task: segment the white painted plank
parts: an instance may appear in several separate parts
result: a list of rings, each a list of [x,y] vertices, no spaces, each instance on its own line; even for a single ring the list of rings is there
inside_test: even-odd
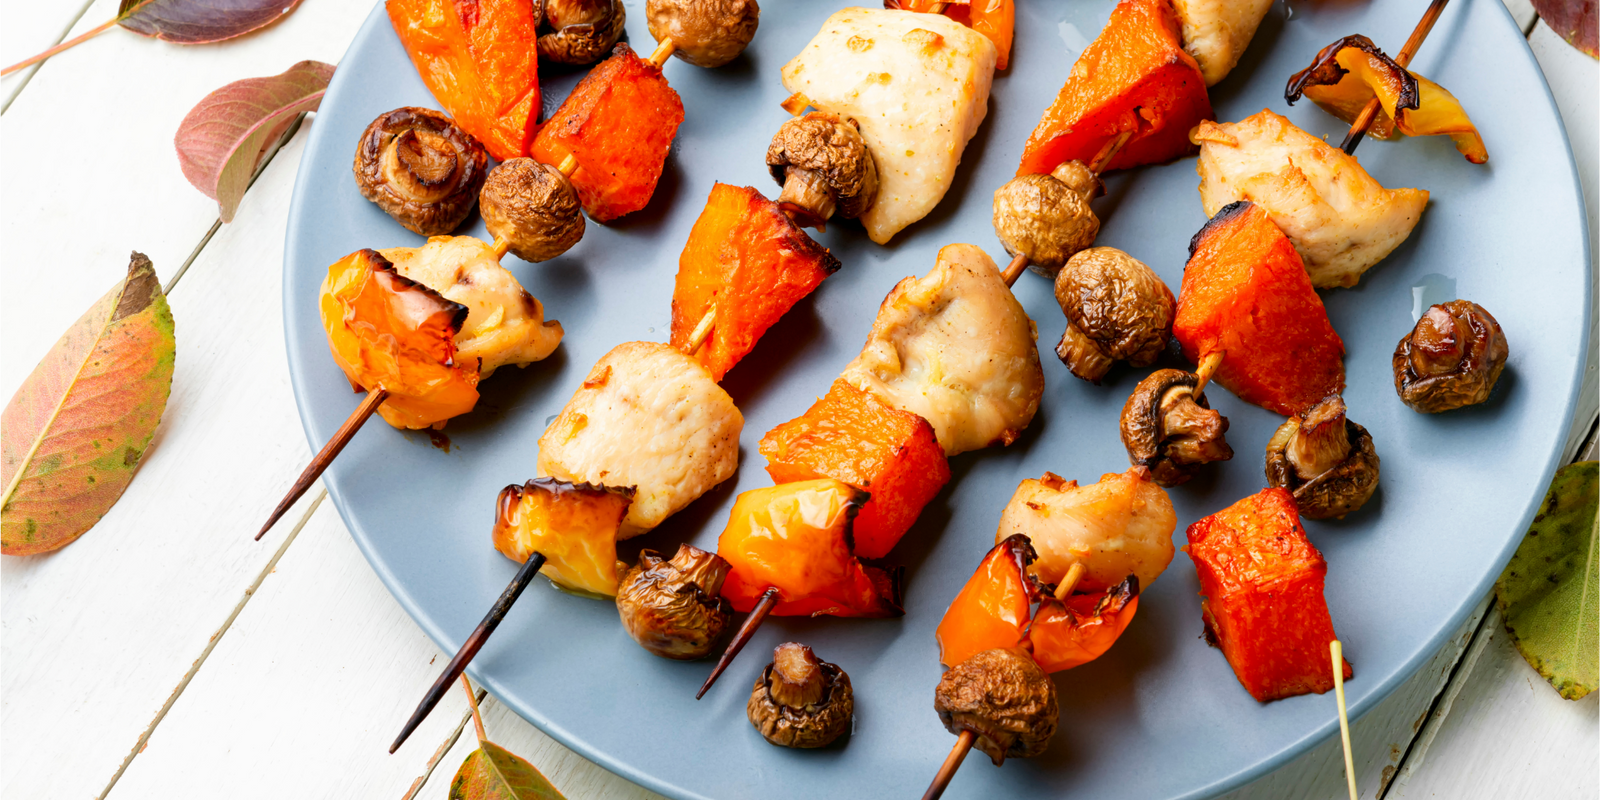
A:
[[[112,800],[174,796],[252,799],[401,797],[424,770],[439,744],[460,724],[467,706],[463,692],[451,692],[395,756],[387,753],[388,746],[446,660],[390,597],[355,546],[330,503],[323,503],[218,645],[206,663],[108,796]]]
[[[0,645],[6,656],[0,680],[0,749],[6,760],[0,791],[6,797],[96,797],[289,531],[286,524],[264,544],[250,540],[256,528],[310,454],[297,419],[283,354],[280,293],[283,228],[303,135],[282,152],[245,200],[238,221],[221,232],[169,297],[176,322],[177,356],[173,391],[160,427],[137,477],[111,512],[78,541],[50,555],[0,559]],[[60,755],[71,752],[72,767],[64,770]],[[287,518],[297,520],[307,502]]]
[[[4,8],[5,24],[0,26],[0,66],[7,66],[19,62],[51,47],[63,40],[67,32],[92,0],[55,0],[51,2],[8,2]],[[27,82],[38,66],[34,65],[0,79],[0,107],[4,107]]]
[[[5,259],[0,264],[0,289],[8,298],[27,298],[28,313],[0,314],[0,396],[8,397],[67,326],[124,275],[129,251],[137,249],[149,255],[165,281],[185,262],[217,216],[215,203],[187,183],[177,161],[172,139],[182,118],[205,94],[236,79],[276,74],[304,58],[337,62],[372,4],[364,2],[306,2],[279,24],[222,44],[176,46],[117,29],[49,60],[0,120],[0,142],[5,154],[5,192],[0,195],[0,239],[5,242]],[[117,0],[97,0],[73,30],[80,33],[115,14]],[[279,264],[262,259],[255,268],[277,270]]]
[[[1531,29],[1537,19],[1537,13],[1530,0],[1502,0],[1521,30],[1526,34]]]
[[[528,760],[569,800],[664,800],[662,796],[635,785],[583,758],[542,733],[491,697],[486,697],[480,709],[489,740]],[[453,747],[443,757],[414,800],[446,800],[453,777],[464,761],[478,746],[475,732],[469,722]]]
[[[1410,758],[1388,797],[1397,800],[1419,800],[1423,798],[1494,798],[1498,800],[1589,800],[1600,795],[1600,779],[1596,772],[1596,755],[1600,750],[1600,692],[1576,702],[1564,700],[1532,669],[1510,643],[1497,608],[1490,614],[1462,672],[1466,674],[1424,733],[1432,738],[1423,755]]]

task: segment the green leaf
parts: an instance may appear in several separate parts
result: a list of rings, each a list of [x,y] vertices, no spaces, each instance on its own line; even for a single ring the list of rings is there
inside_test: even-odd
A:
[[[471,754],[462,765],[452,782],[449,795],[450,800],[566,800],[531,763],[488,741],[481,741],[479,749]]]
[[[1570,465],[1558,471],[1531,528],[1496,585],[1496,598],[1506,626],[1523,657],[1565,698],[1576,701],[1591,692],[1600,680],[1600,597],[1600,519],[1596,519],[1600,501],[1600,462],[1590,461]]]
[[[12,397],[0,418],[0,550],[7,555],[30,555],[62,548],[93,526],[113,505],[130,482],[162,416],[170,392],[175,354],[173,319],[149,258],[134,252],[126,278],[101,299],[63,335]]]

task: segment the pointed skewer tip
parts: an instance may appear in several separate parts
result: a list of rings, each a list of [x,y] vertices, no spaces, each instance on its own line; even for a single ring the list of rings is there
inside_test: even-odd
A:
[[[696,700],[701,699],[752,637],[754,633],[779,600],[779,593],[777,587],[769,587],[762,595],[732,640],[710,675],[696,694]]]

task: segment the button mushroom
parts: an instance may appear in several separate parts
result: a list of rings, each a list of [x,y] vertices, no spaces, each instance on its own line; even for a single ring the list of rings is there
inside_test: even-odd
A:
[[[1345,405],[1340,395],[1330,395],[1300,415],[1290,418],[1277,429],[1266,447],[1266,475],[1270,486],[1290,489],[1302,516],[1313,519],[1340,518],[1360,508],[1375,492],[1379,475],[1379,461],[1370,435],[1365,428],[1347,419]]]
[[[1055,277],[1054,294],[1069,323],[1055,352],[1078,378],[1099,382],[1115,361],[1122,360],[1137,368],[1150,365],[1168,345],[1177,304],[1169,288],[1149,267],[1114,247],[1094,247],[1074,254]]]
[[[1099,180],[1082,162],[1074,160],[1062,164],[1049,174],[1029,174],[1012,179],[994,193],[993,224],[998,237],[1011,256],[1025,255],[1029,260],[1029,269],[1047,277],[1054,277],[1072,256],[1092,244],[1099,230],[1099,221],[1090,207],[1090,200],[1104,191]]]
[[[624,575],[616,599],[622,622],[629,635],[648,651],[661,657],[680,660],[694,660],[707,656],[730,624],[731,604],[719,595],[730,568],[729,562],[715,554],[683,543],[670,561],[663,561],[655,550],[641,550],[639,563]]]
[[[480,143],[439,112],[427,108],[403,107],[380,115],[363,131],[352,166],[360,193],[409,230],[427,236],[446,235],[456,229],[469,214],[485,179],[488,155]]]
[[[1176,486],[1188,481],[1202,464],[1231,459],[1233,452],[1225,439],[1229,420],[1210,408],[1205,396],[1193,394],[1199,378],[1193,373],[1172,369],[1161,369],[1144,379],[1125,403],[1121,416],[1121,437],[1133,465],[1148,468],[1154,481],[1162,487]]]
[[[1015,649],[989,649],[971,656],[946,672],[935,690],[935,708],[946,729],[956,735],[968,730],[976,734],[975,747],[989,756],[995,765],[1001,765],[1007,757],[1033,757],[1044,752],[1058,725],[1059,711],[1054,683],[1027,654]]]
[[[778,201],[800,226],[820,227],[835,214],[847,218],[859,217],[874,203],[878,190],[878,174],[874,159],[854,120],[821,111],[814,111],[785,122],[774,136],[766,155],[766,161],[775,180],[784,186]]]
[[[775,649],[772,663],[767,666],[755,683],[747,707],[747,716],[765,739],[775,745],[797,748],[819,748],[830,744],[850,728],[853,715],[853,693],[848,675],[836,665],[819,660],[810,647],[796,643],[784,643]]]
[[[542,17],[541,33],[537,40],[537,51],[543,59],[569,65],[584,65],[596,63],[609,55],[624,30],[625,12],[621,0],[531,0],[535,3],[536,17]]]
[[[658,41],[671,41],[675,47],[674,55],[693,65],[709,68],[719,67],[731,61],[741,53],[753,38],[759,23],[759,7],[755,0],[647,0],[646,9],[649,32]]]
[[[480,210],[490,235],[509,244],[509,250],[523,260],[536,263],[554,258],[565,252],[583,237],[585,226],[579,197],[568,179],[555,167],[524,157],[506,161],[491,170],[480,193]]]
[[[1405,404],[1422,413],[1439,413],[1486,400],[1505,365],[1508,354],[1508,344],[1500,325],[1482,306],[1460,299],[1431,306],[1412,331],[1399,341],[1392,360],[1396,390]]]

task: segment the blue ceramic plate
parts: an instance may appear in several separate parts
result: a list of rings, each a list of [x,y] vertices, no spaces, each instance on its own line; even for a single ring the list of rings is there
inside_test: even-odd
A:
[[[1547,484],[1574,405],[1587,332],[1587,244],[1578,180],[1558,113],[1523,37],[1498,0],[1455,0],[1424,45],[1414,67],[1452,90],[1472,114],[1492,155],[1486,167],[1466,163],[1444,137],[1362,145],[1361,161],[1384,185],[1428,188],[1432,204],[1412,236],[1355,288],[1324,293],[1328,313],[1347,346],[1349,413],[1372,432],[1384,464],[1380,493],[1349,519],[1306,526],[1329,563],[1326,597],[1356,676],[1347,684],[1352,715],[1369,710],[1444,644],[1507,561]],[[908,565],[906,617],[892,620],[772,619],[706,700],[693,698],[710,665],[656,659],[627,638],[611,605],[536,586],[526,593],[472,665],[471,675],[541,730],[624,777],[676,798],[917,796],[952,745],[931,707],[940,670],[933,631],[949,601],[993,543],[1000,512],[1020,480],[1051,471],[1086,482],[1128,467],[1117,429],[1120,406],[1146,370],[1117,370],[1099,387],[1074,378],[1050,353],[1065,324],[1046,281],[1026,273],[1015,292],[1038,325],[1048,388],[1039,413],[1018,443],[954,458],[951,481],[890,558]],[[336,505],[377,574],[440,648],[454,652],[516,570],[489,545],[496,492],[534,476],[538,436],[602,354],[625,340],[667,340],[676,259],[714,181],[754,186],[775,197],[762,155],[785,115],[779,71],[841,3],[768,1],[757,36],[741,59],[714,71],[672,60],[665,73],[683,98],[687,117],[650,206],[609,226],[594,224],[568,255],[540,265],[506,263],[568,333],[550,360],[486,380],[476,412],[449,423],[450,453],[376,422],[360,433],[324,478]],[[1231,789],[1276,768],[1337,730],[1331,694],[1256,704],[1203,639],[1193,564],[1182,554],[1144,596],[1136,622],[1105,658],[1057,676],[1063,724],[1046,755],[995,767],[973,758],[954,780],[949,796],[1199,798]],[[773,328],[724,382],[746,417],[739,475],[630,546],[670,552],[683,540],[712,550],[737,492],[771,484],[755,446],[766,430],[803,412],[860,349],[882,298],[901,277],[926,273],[943,244],[973,242],[1005,261],[991,227],[991,193],[1013,175],[1024,140],[1114,6],[1112,0],[1020,1],[1012,67],[996,79],[987,119],[967,149],[951,191],[934,213],[882,248],[847,221],[818,236],[845,266]],[[329,357],[315,300],[327,266],[350,251],[421,243],[357,193],[350,166],[358,135],[377,114],[402,105],[435,106],[378,6],[346,55],[311,130],[288,228],[284,301],[288,355],[308,438],[320,447],[359,401]],[[1345,127],[1307,102],[1290,109],[1281,96],[1287,78],[1334,38],[1359,31],[1397,52],[1426,2],[1292,3],[1274,7],[1237,69],[1211,93],[1219,120],[1238,120],[1266,106],[1337,142]],[[1388,362],[1422,307],[1459,296],[1483,303],[1500,321],[1512,346],[1509,366],[1488,403],[1436,417],[1417,414],[1397,400]],[[808,753],[769,746],[745,719],[745,698],[772,645],[800,639],[850,672],[858,698],[854,732],[841,744]],[[1099,243],[1124,249],[1179,287],[1188,239],[1204,224],[1193,159],[1110,177]],[[1181,544],[1186,525],[1264,487],[1262,449],[1281,418],[1216,390],[1210,398],[1230,420],[1235,460],[1172,492]],[[641,0],[628,1],[628,33],[640,51],[651,49]],[[547,115],[579,78],[570,73],[544,79]]]

